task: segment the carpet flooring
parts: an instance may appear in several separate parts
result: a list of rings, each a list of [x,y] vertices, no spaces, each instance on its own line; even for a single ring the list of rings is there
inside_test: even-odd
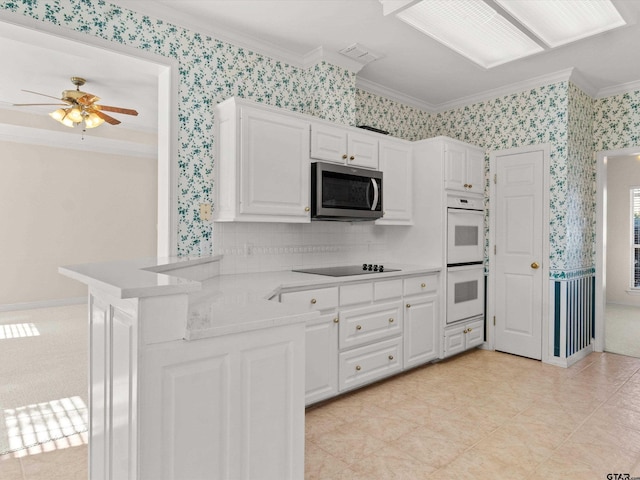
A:
[[[0,455],[86,431],[88,416],[88,389],[87,368],[88,362],[87,307],[83,304],[61,307],[0,313]]]

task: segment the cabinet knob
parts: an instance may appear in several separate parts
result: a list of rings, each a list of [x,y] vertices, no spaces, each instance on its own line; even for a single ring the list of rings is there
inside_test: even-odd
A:
[[[425,288],[426,287],[426,283],[421,283],[421,288]]]
[[[354,157],[356,156],[352,155],[348,158],[352,161],[356,158]]]
[[[310,210],[310,207],[306,206],[308,207],[305,207],[304,211],[307,212],[311,211]]]
[[[467,332],[468,334],[468,329],[466,329],[462,332],[466,334]]]
[[[318,301],[314,298],[311,299],[311,304],[316,304],[317,302]]]
[[[469,188],[469,185],[465,183],[463,186],[465,188]]]
[[[361,325],[357,325],[356,328],[356,330],[361,330],[362,328],[362,326]]]
[[[388,358],[389,360],[393,360],[394,358],[394,356],[393,355],[389,355]]]
[[[337,317],[333,319],[334,324],[335,323],[339,323],[339,318]]]
[[[468,333],[472,332],[473,329],[472,328],[468,328],[467,330],[467,334]]]
[[[472,184],[468,184],[468,188],[471,189],[472,188]]]
[[[342,159],[346,159],[345,160],[348,158],[347,154],[343,154],[342,157]]]
[[[361,366],[359,365],[358,365],[354,368],[358,371],[362,370],[361,369]]]
[[[409,308],[411,307],[411,304],[406,304],[406,307]]]
[[[394,322],[394,318],[389,318],[389,323],[393,323]]]

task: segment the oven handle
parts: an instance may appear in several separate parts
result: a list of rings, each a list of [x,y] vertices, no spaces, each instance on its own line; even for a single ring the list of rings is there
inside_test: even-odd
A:
[[[375,179],[371,177],[370,181],[371,180],[373,187],[374,192],[374,196],[372,204],[371,209],[373,212],[376,208],[379,200],[379,192],[378,185]]]

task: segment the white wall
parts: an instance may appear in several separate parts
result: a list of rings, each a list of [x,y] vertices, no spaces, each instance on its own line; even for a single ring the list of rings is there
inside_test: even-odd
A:
[[[86,296],[86,286],[57,274],[57,268],[61,265],[150,256],[156,256],[157,182],[157,162],[155,158],[132,157],[1,141],[0,149],[0,305],[27,303]]]
[[[630,244],[631,240],[630,207],[630,187],[640,187],[640,161],[634,156],[628,157],[614,157],[607,160],[607,263],[606,282],[607,302],[629,305],[640,306],[640,295],[636,296],[628,294],[630,278]]]

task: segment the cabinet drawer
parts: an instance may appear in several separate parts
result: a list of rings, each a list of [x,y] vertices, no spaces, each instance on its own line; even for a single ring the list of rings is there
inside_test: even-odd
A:
[[[340,312],[339,341],[339,347],[342,349],[361,345],[378,340],[402,334],[402,317],[403,311],[401,302],[392,302],[394,303],[379,304]]]
[[[363,284],[346,285],[340,287],[340,306],[351,305],[362,303],[370,303],[373,299],[372,283],[361,283]]]
[[[398,298],[399,299],[402,295],[402,279],[397,279],[395,280],[380,281],[374,283],[374,300],[376,301],[394,299]]]
[[[294,292],[281,293],[280,300],[283,303],[293,303],[305,306],[310,310],[323,310],[336,308],[338,305],[338,287],[331,287],[326,288]]]
[[[432,274],[426,275],[404,279],[404,285],[403,290],[405,296],[418,294],[437,291],[438,287],[438,274]]]
[[[340,354],[339,367],[339,387],[340,391],[346,390],[375,381],[381,378],[400,372],[402,368],[402,339],[400,337],[383,341],[368,346],[355,349]]]

